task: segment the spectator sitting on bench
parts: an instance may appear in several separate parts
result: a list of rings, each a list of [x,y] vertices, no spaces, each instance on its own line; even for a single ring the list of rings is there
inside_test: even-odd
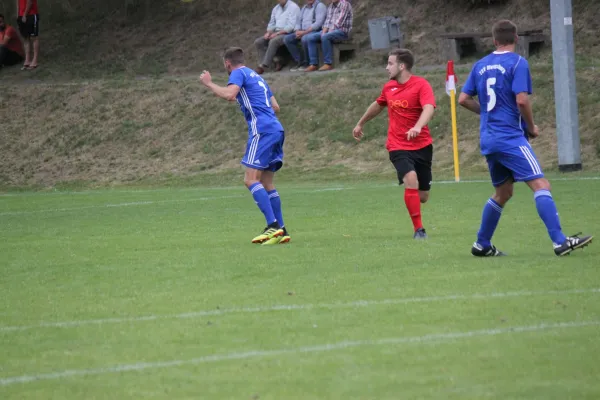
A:
[[[318,71],[327,71],[333,69],[333,45],[335,41],[348,40],[352,29],[353,15],[352,6],[348,0],[332,0],[327,10],[327,16],[320,36],[312,36],[308,39],[309,67],[305,69],[305,72],[311,72],[317,70],[318,63],[318,43],[321,42],[322,47],[324,64]]]
[[[285,35],[293,32],[295,27],[300,10],[299,6],[292,0],[278,0],[278,4],[273,8],[266,32],[263,37],[258,38],[254,41],[258,53],[259,63],[255,71],[259,74],[263,74],[265,70],[269,68],[272,64],[273,59],[277,52],[280,46],[284,45],[284,41]],[[277,71],[281,70],[281,64],[278,64],[275,69]]]
[[[308,65],[308,41],[310,37],[315,36],[320,37],[320,33],[326,18],[327,12],[327,8],[320,0],[306,0],[306,5],[301,9],[295,29],[295,32],[285,36],[284,43],[297,65],[291,69],[292,72],[297,71],[303,71]],[[300,51],[298,45],[300,41],[302,50]]]
[[[24,57],[23,46],[21,40],[16,31],[12,26],[6,25],[4,16],[0,14],[0,69],[4,66],[10,66],[18,64],[23,61]]]

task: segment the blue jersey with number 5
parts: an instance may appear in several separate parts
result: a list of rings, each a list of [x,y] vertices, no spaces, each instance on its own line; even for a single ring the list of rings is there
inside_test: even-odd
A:
[[[260,134],[282,132],[283,128],[275,114],[270,101],[272,93],[268,85],[263,78],[251,69],[246,67],[242,67],[232,71],[229,80],[228,85],[236,85],[241,88],[237,96],[237,101],[243,113],[248,124],[249,132],[250,137]]]
[[[532,93],[531,77],[527,60],[517,54],[510,52],[495,52],[480,60],[475,64],[461,92],[473,96],[477,96],[481,107],[480,122],[480,142],[481,152],[485,155],[524,145],[527,141],[524,133],[521,115],[516,100],[517,94],[524,92],[528,94]]]

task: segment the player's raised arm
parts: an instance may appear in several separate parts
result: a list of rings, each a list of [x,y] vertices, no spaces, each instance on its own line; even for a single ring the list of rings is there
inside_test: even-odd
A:
[[[210,72],[204,70],[199,79],[202,84],[210,89],[214,93],[219,97],[229,101],[235,101],[236,97],[240,90],[240,86],[234,84],[230,84],[226,87],[222,87],[218,85],[213,82],[211,77]]]
[[[374,118],[382,112],[385,107],[381,105],[375,100],[368,108],[357,124],[353,131],[353,137],[359,142],[363,135],[363,131],[364,124]]]

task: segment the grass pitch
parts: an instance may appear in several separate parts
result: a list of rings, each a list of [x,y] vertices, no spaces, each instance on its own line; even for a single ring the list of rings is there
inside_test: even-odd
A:
[[[494,243],[510,256],[496,259],[476,259],[468,253],[477,231],[482,207],[492,190],[488,183],[434,184],[430,203],[424,206],[424,219],[430,238],[427,242],[413,242],[410,221],[402,201],[402,190],[390,181],[317,185],[285,183],[279,186],[292,244],[266,248],[249,243],[265,223],[244,187],[190,189],[132,190],[12,194],[0,197],[0,262],[2,266],[0,316],[0,399],[528,399],[599,399],[600,347],[600,292],[599,251],[596,243],[565,258],[555,257],[544,227],[537,215],[530,191],[522,184],[503,214]],[[553,190],[566,233],[597,233],[600,225],[599,180],[556,181]]]

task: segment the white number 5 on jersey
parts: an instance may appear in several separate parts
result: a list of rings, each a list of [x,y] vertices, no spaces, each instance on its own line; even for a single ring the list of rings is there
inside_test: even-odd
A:
[[[487,92],[488,96],[487,111],[489,112],[495,107],[496,103],[496,95],[494,90],[492,86],[496,84],[496,78],[492,77],[493,78],[488,78],[486,81]]]

